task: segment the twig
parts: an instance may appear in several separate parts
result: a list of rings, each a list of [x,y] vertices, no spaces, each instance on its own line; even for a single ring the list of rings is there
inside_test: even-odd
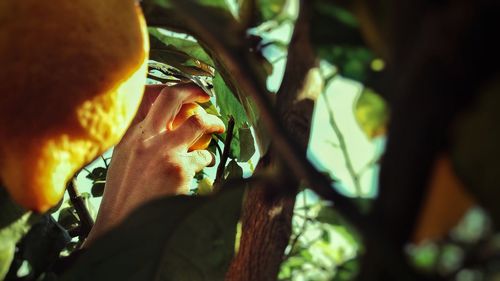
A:
[[[329,107],[328,111],[329,117],[329,121],[338,139],[338,144],[341,151],[342,152],[346,167],[352,179],[357,197],[361,197],[361,187],[360,183],[359,176],[354,169],[352,162],[349,155],[346,142],[342,132],[341,131],[336,122],[333,111]],[[324,96],[327,105],[331,103],[326,93],[322,96]]]
[[[377,162],[379,157],[375,156],[374,155],[373,159],[372,159],[363,166],[357,173],[359,177],[363,175],[364,173],[365,172]]]
[[[222,154],[221,155],[221,159],[219,164],[217,168],[216,176],[213,187],[214,187],[214,191],[218,191],[220,188],[221,183],[223,182],[224,176],[224,172],[227,161],[229,157],[230,152],[230,148],[233,137],[235,123],[234,118],[231,116],[229,117],[227,133],[224,145],[224,149]]]
[[[215,143],[214,141],[216,149],[220,156],[221,156],[221,158],[223,153],[221,148],[220,147],[219,143],[216,141]]]
[[[100,156],[103,161],[107,170],[108,167],[108,164],[106,158],[105,159],[103,155],[102,155]]]
[[[80,220],[81,225],[80,238],[81,240],[85,239],[90,231],[94,224],[94,221],[85,205],[84,199],[80,196],[76,187],[76,178],[74,178],[68,182],[67,186],[67,190],[70,197],[72,204],[75,209],[78,216]]]
[[[308,209],[304,209],[304,213],[303,217],[304,221],[301,228],[290,244],[290,250],[286,255],[283,260],[287,260],[290,256],[293,251],[294,248],[298,242],[299,238],[305,233],[307,227],[307,223],[309,222],[307,215]],[[307,206],[307,201],[306,194],[302,193],[303,198],[303,202],[304,206]]]
[[[81,169],[85,171],[89,174],[91,174],[91,171],[89,170],[85,167],[84,167]],[[78,171],[77,175],[79,173]],[[75,176],[76,178],[76,175]]]

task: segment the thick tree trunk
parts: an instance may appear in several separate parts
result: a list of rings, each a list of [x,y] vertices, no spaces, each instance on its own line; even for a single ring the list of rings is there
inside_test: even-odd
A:
[[[226,277],[227,281],[258,281],[276,280],[283,259],[283,255],[291,234],[291,223],[296,195],[300,181],[288,173],[285,164],[272,153],[268,153],[261,161],[256,172],[268,170],[279,171],[276,180],[251,187],[248,191],[244,205],[242,220],[242,234],[239,250],[229,269]],[[317,63],[310,44],[308,18],[307,1],[301,1],[301,10],[290,45],[286,70],[282,85],[277,95],[276,106],[285,125],[290,134],[297,142],[305,155],[308,141],[314,103],[314,95],[318,95],[321,88],[313,94],[305,92],[316,73],[312,71]]]

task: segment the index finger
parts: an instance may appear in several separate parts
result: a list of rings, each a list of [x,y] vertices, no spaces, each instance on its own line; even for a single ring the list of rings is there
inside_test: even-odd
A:
[[[144,120],[144,125],[145,133],[152,135],[159,133],[167,127],[171,130],[171,123],[184,103],[200,102],[201,103],[206,102],[210,100],[210,96],[199,87],[192,83],[187,84],[181,84],[163,88],[152,105]]]

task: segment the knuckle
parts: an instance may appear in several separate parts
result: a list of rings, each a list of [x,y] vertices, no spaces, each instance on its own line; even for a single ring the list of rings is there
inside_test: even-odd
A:
[[[196,129],[203,129],[206,127],[206,123],[204,119],[201,115],[196,114],[192,116],[188,119],[189,125]]]
[[[170,178],[177,182],[184,182],[189,180],[188,176],[189,172],[188,168],[185,162],[180,159],[175,159],[169,158],[171,159],[165,159],[165,161],[163,161],[163,166],[162,170],[163,170],[165,176]]]
[[[212,159],[210,158],[212,158],[211,154],[207,151],[203,150],[199,150],[197,151],[198,157],[205,163],[209,163]]]

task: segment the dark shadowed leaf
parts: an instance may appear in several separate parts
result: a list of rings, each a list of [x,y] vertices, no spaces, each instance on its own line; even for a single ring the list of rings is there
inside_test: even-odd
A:
[[[104,181],[96,181],[98,182],[94,182],[91,189],[91,193],[93,197],[99,197],[103,196],[104,191],[105,183]]]
[[[383,61],[377,59],[378,65],[373,68],[373,63],[377,58],[371,50],[366,44],[360,31],[357,20],[350,11],[330,1],[320,0],[314,0],[313,8],[315,16],[312,19],[311,39],[314,46],[319,57],[326,60],[337,67],[340,74],[345,77],[359,81],[372,87],[377,87],[377,79],[379,79],[383,68]]]
[[[500,167],[500,116],[498,113],[500,106],[500,84],[497,76],[495,82],[484,87],[478,98],[478,102],[474,104],[456,120],[453,139],[452,160],[459,176],[464,182],[469,191],[477,198],[480,203],[491,215],[496,225],[500,225],[500,204],[497,202],[500,197],[500,179],[499,175]]]
[[[40,276],[43,272],[47,271],[52,264],[59,258],[59,254],[62,249],[64,249],[71,239],[67,231],[60,225],[49,215],[44,215],[40,220],[32,226],[30,230],[22,240],[19,245],[19,250],[16,256],[18,256],[22,259],[28,261],[31,267],[33,276],[36,277]]]
[[[227,175],[226,180],[237,179],[241,179],[243,176],[243,169],[238,164],[235,160],[231,160],[228,164],[225,171]]]
[[[337,267],[337,272],[333,280],[334,281],[347,281],[354,280],[359,271],[360,264],[359,260],[355,259],[353,259],[348,261]]]
[[[322,206],[316,218],[317,222],[327,223],[333,225],[341,225],[343,221],[339,214],[331,207],[327,206]]]
[[[202,280],[223,280],[225,272],[234,253],[236,226],[239,216],[244,188],[232,188],[211,197],[195,197],[181,196],[165,198],[151,202],[135,211],[123,224],[97,241],[82,256],[72,269],[64,276],[63,280]]]
[[[72,229],[78,226],[79,222],[78,215],[77,217],[76,210],[72,207],[66,207],[60,211],[58,219],[58,223],[67,230]]]
[[[87,178],[93,181],[97,181],[99,180],[103,181],[106,179],[107,169],[103,167],[96,167],[90,172],[92,173],[87,174],[86,177]]]
[[[252,134],[251,129],[246,126],[245,126],[238,128],[239,142],[239,150],[238,161],[241,162],[246,162],[250,160],[253,155],[254,155],[255,151],[254,139]]]

